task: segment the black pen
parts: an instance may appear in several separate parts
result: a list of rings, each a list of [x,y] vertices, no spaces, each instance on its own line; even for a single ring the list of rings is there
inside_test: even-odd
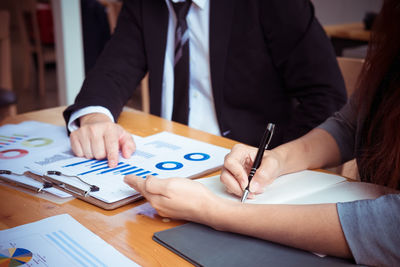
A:
[[[260,165],[263,157],[264,151],[267,149],[273,134],[275,126],[276,125],[272,123],[268,123],[267,128],[265,131],[259,146],[258,149],[254,162],[248,177],[248,184],[243,193],[241,200],[242,204],[246,200],[249,193],[249,186],[252,179]]]

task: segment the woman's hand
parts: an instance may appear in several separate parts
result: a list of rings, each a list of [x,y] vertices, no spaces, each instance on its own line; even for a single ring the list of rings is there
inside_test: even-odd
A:
[[[123,179],[127,184],[136,190],[149,201],[151,205],[155,208],[160,216],[197,222],[210,225],[210,219],[216,211],[219,204],[225,201],[215,195],[199,182],[184,178],[178,178],[160,179],[153,176],[149,176],[145,179],[134,175],[128,175]]]
[[[225,185],[228,192],[236,195],[241,196],[248,183],[248,177],[257,153],[257,148],[241,144],[238,144],[233,147],[230,153],[226,155],[220,181]],[[266,150],[264,154],[262,162],[260,166],[257,170],[250,184],[250,192],[249,197],[254,197],[254,194],[258,194],[263,192],[265,187],[269,184],[272,183],[275,178],[282,174],[281,172],[283,163],[281,156],[276,151]]]

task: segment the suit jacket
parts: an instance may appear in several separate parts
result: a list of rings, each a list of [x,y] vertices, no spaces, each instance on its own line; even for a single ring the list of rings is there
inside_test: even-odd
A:
[[[343,82],[332,47],[321,26],[315,18],[313,7],[309,0],[210,0],[210,63],[212,88],[219,127],[224,136],[252,145],[257,145],[268,122],[275,122],[276,131],[271,142],[271,147],[301,136],[322,122],[347,101]],[[88,75],[74,104],[63,113],[67,121],[71,112],[89,105],[100,105],[109,109],[116,120],[124,105],[145,74],[149,71],[150,102],[151,114],[160,115],[162,99],[161,95],[168,20],[169,12],[164,0],[126,0],[123,5],[115,32],[103,51],[94,68]]]

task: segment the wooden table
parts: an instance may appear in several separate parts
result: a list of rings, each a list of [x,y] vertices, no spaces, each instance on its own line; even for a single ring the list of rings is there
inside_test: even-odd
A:
[[[59,214],[68,213],[83,225],[103,239],[122,253],[139,264],[145,266],[191,266],[191,264],[167,249],[152,240],[153,232],[164,230],[185,223],[182,221],[169,220],[156,215],[152,216],[142,211],[148,210],[148,203],[144,200],[130,204],[112,211],[107,211],[77,199],[61,204],[56,204],[47,200],[33,196],[5,186],[0,185],[0,230],[6,229],[35,221]],[[224,147],[231,148],[236,142],[229,139],[213,135],[176,123],[165,120],[155,116],[136,111],[124,111],[117,122],[136,135],[145,136],[164,131],[168,131]],[[17,123],[28,120],[34,120],[61,125],[65,125],[61,114],[64,107],[50,109],[22,114],[15,117],[5,119],[0,124]]]
[[[364,24],[360,22],[361,23],[352,23],[344,24],[328,25],[324,26],[324,30],[331,39],[333,46],[334,44],[336,55],[338,56],[342,56],[342,52],[344,48],[358,46],[368,44],[371,37],[371,33],[369,30],[365,30]]]

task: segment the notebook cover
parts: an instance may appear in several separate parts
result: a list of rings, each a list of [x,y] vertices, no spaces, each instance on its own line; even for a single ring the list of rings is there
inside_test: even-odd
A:
[[[234,233],[217,231],[209,227],[194,223],[188,223],[177,227],[155,233],[152,240],[154,240],[190,262],[197,266],[356,266],[353,262],[346,260],[333,257],[319,257],[309,252],[289,247],[275,243]]]

